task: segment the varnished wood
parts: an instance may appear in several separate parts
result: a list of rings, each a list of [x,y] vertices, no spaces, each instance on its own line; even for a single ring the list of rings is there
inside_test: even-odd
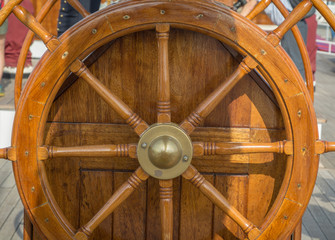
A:
[[[207,197],[217,206],[221,209],[241,227],[244,232],[248,235],[248,239],[252,240],[257,238],[261,233],[259,229],[255,226],[248,220],[239,212],[232,206],[229,203],[220,192],[207,181],[205,179],[192,165],[183,173],[183,177],[188,180],[198,188],[199,188],[202,193]]]
[[[259,2],[246,17],[251,20],[253,19],[266,9],[270,4],[273,1],[271,0],[263,0]]]
[[[128,198],[133,191],[144,181],[149,177],[140,167],[134,173],[119,189],[115,191],[113,195],[96,215],[76,233],[75,238],[79,240],[84,239],[88,239],[91,234],[96,227],[109,215],[113,212],[116,207],[121,204],[124,200]]]
[[[90,14],[82,5],[78,0],[67,0],[70,5],[78,12],[84,17],[86,17],[90,15]]]
[[[335,151],[335,142],[331,142],[319,140],[320,141],[316,141],[315,146],[315,150],[317,154],[321,154],[329,152]]]
[[[161,233],[162,238],[160,239],[165,240],[172,240],[173,238],[173,185],[173,180],[159,180],[160,190],[160,205],[161,221],[162,235]]]
[[[293,145],[291,141],[279,141],[281,142],[267,143],[236,143],[214,142],[193,142],[193,153],[195,157],[206,155],[214,155],[235,154],[239,154],[262,153],[284,153],[287,155],[293,155]]]
[[[22,91],[22,82],[24,69],[27,55],[29,51],[29,49],[34,37],[35,36],[33,31],[28,31],[28,32],[24,41],[22,45],[17,65],[17,70],[15,76],[15,82],[14,101],[15,107],[17,107],[18,101]],[[56,4],[57,0],[48,0],[43,6],[43,7],[38,13],[36,17],[36,21],[41,22],[42,22],[50,11],[52,7]]]
[[[8,3],[1,9],[0,16],[0,25],[4,24],[3,23],[8,17],[16,6],[20,4],[23,0],[10,0],[12,1],[8,1]]]
[[[31,15],[26,9],[21,6],[16,6],[13,10],[13,12],[17,18],[39,37],[44,43],[49,50],[50,51],[52,51],[58,46],[59,42],[56,37],[55,37],[44,29],[44,28],[36,19],[36,18]]]
[[[304,0],[295,8],[293,10],[289,16],[283,21],[284,22],[277,27],[273,32],[278,38],[280,41],[287,31],[288,31],[299,21],[305,16],[312,7],[313,4],[308,0]],[[278,6],[280,6],[279,3]]]
[[[158,47],[158,69],[159,73],[158,92],[157,112],[158,112],[157,118],[157,122],[162,123],[171,122],[170,89],[169,64],[168,49],[168,45],[170,25],[166,24],[158,24],[156,27]]]
[[[241,197],[243,202],[248,201],[247,209],[235,207],[238,200],[214,194],[213,201],[227,210],[240,209],[233,216],[248,216],[249,221],[260,227],[261,233],[254,229],[248,235],[252,239],[259,234],[259,239],[286,238],[292,231],[293,226],[301,216],[311,191],[317,168],[317,160],[314,149],[316,134],[312,103],[297,80],[298,74],[286,64],[282,49],[271,46],[265,34],[248,21],[225,8],[206,2],[141,2],[136,1],[121,3],[101,11],[90,18],[78,23],[75,30],[71,29],[64,35],[56,51],[46,53],[43,62],[37,66],[20,101],[17,111],[17,118],[13,132],[13,142],[18,158],[14,169],[25,177],[16,176],[20,193],[34,224],[38,226],[49,239],[73,239],[72,229],[79,229],[78,222],[83,221],[79,216],[87,209],[75,206],[89,205],[95,190],[82,191],[73,183],[90,188],[103,182],[121,181],[135,165],[133,160],[117,156],[114,161],[104,158],[69,157],[37,162],[38,146],[53,146],[66,147],[73,146],[134,143],[132,131],[127,125],[125,135],[107,136],[104,129],[120,131],[123,119],[102,104],[97,96],[89,96],[92,89],[84,81],[77,81],[54,102],[54,98],[69,74],[69,68],[79,70],[77,59],[83,59],[96,49],[115,39],[115,45],[88,70],[113,90],[114,94],[150,124],[157,122],[157,113],[154,109],[157,102],[157,43],[155,39],[157,21],[171,23],[169,53],[170,86],[172,122],[180,122],[223,82],[238,67],[241,58],[247,57],[245,69],[257,68],[270,86],[277,100],[277,105],[270,101],[247,73],[205,119],[202,128],[191,133],[192,141],[205,142],[246,142],[275,143],[286,139],[288,143],[294,143],[293,155],[266,153],[257,153],[232,156],[203,156],[192,159],[192,163],[206,172],[205,176],[211,184],[202,185],[210,197],[217,191],[210,186],[220,186],[216,179],[227,175],[227,183],[235,176],[242,184],[226,184],[241,190],[242,197],[235,191],[230,191],[230,197]],[[213,220],[220,208],[215,209],[211,202],[195,189],[183,179],[178,186],[177,194],[176,223],[182,239],[210,239],[216,235]],[[159,212],[159,193],[154,200],[151,193],[144,193],[137,199],[132,199],[125,209],[115,209],[113,217],[106,219],[108,226],[113,225],[113,232],[109,231],[106,238],[115,239],[124,235],[126,239],[144,238],[150,226],[143,219],[147,219],[146,201],[155,202]],[[239,139],[230,131],[225,134],[217,130],[224,128],[240,128]],[[47,120],[52,125],[67,125],[64,129],[48,127]],[[97,35],[92,35],[91,26],[99,26]],[[101,128],[95,127],[89,132],[87,125],[102,124]],[[76,237],[87,239],[84,228]],[[71,43],[81,42],[81,47],[68,48]],[[103,218],[93,216],[93,227]],[[64,222],[59,209],[71,220]],[[237,217],[247,233],[246,222]],[[100,175],[102,180],[94,180],[88,185],[89,180]],[[227,48],[233,48],[238,54],[232,55]],[[60,59],[64,62],[55,68],[55,62]],[[228,171],[221,166],[226,164],[232,167]],[[62,58],[65,50],[69,51],[69,56]],[[44,221],[46,214],[52,228]],[[152,239],[158,239],[157,235],[151,233]],[[77,196],[77,192],[91,196]],[[50,193],[54,193],[57,205],[53,199]],[[150,216],[152,222],[160,219]],[[46,171],[39,171],[46,164]],[[97,202],[104,197],[97,195]],[[206,211],[197,208],[204,205]],[[138,207],[140,217],[136,219]],[[40,86],[45,80],[45,87]],[[107,210],[102,213],[105,218]],[[302,133],[309,138],[301,137]],[[283,220],[286,213],[289,217]],[[82,198],[83,202],[76,204]]]
[[[48,146],[40,147],[38,151],[38,158],[41,160],[45,160],[49,158],[66,157],[127,157],[136,158],[136,152],[137,144],[119,144],[117,145],[100,145],[92,146],[94,145],[89,146],[67,147],[62,147]]]
[[[107,89],[89,70],[83,63],[78,60],[73,64],[71,66],[71,71],[80,77],[82,77],[101,97],[131,126],[135,131],[139,136],[148,128],[148,124],[145,122],[135,113],[120,99]]]
[[[314,86],[313,81],[314,81],[312,69],[310,61],[309,56],[305,43],[299,30],[297,26],[295,24],[292,28],[292,32],[297,42],[297,45],[299,48],[304,66],[305,72],[305,76],[307,87],[309,91],[309,93],[312,99],[313,102],[314,98]],[[277,0],[272,0],[275,5],[280,11],[282,15],[286,18],[289,16],[289,13],[285,6],[279,1]],[[302,8],[305,8],[310,9],[311,4],[307,4],[303,5],[304,4],[299,4],[298,8],[299,8],[299,12],[302,12]],[[296,12],[291,13],[293,14],[298,13],[297,9]]]
[[[188,134],[191,134],[196,127],[201,124],[201,123],[214,109],[222,100],[227,94],[237,83],[244,76],[257,66],[257,63],[249,57],[246,57],[230,77],[218,87],[204,100],[200,103],[197,107],[180,125]]]

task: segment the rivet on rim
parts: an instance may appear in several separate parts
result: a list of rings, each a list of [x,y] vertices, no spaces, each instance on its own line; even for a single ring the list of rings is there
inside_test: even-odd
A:
[[[301,110],[298,110],[297,114],[300,119],[302,113]]]
[[[25,151],[25,155],[28,156],[29,152],[27,151]]]
[[[129,15],[125,15],[124,14],[123,19],[127,20],[131,18],[130,17]]]
[[[63,59],[65,59],[68,55],[69,54],[67,50],[66,52],[63,53],[62,58]]]
[[[199,19],[203,17],[204,15],[201,13],[197,15],[196,18]]]
[[[160,10],[160,14],[164,15],[165,14],[165,10]]]
[[[260,51],[262,55],[266,55],[267,52],[263,49],[260,50],[262,51]]]
[[[92,29],[91,33],[92,31],[92,34],[96,34],[97,33],[97,29],[93,28],[95,29]]]

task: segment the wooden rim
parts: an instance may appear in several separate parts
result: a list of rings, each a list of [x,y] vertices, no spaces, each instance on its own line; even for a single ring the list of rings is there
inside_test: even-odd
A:
[[[73,73],[73,63],[85,57],[89,53],[106,43],[116,38],[133,32],[155,28],[158,23],[167,23],[171,26],[200,32],[212,36],[229,45],[246,57],[242,69],[257,67],[267,79],[275,94],[280,106],[284,119],[288,140],[294,141],[293,157],[288,157],[287,168],[281,189],[276,200],[265,221],[259,228],[260,232],[249,239],[278,239],[288,236],[301,217],[309,201],[316,178],[318,163],[318,157],[315,153],[315,142],[317,138],[316,121],[311,101],[303,82],[296,69],[285,53],[280,47],[274,48],[272,44],[268,41],[265,33],[235,13],[210,3],[200,2],[192,2],[144,1],[142,2],[128,2],[109,7],[88,17],[61,37],[59,46],[53,51],[45,54],[31,75],[18,106],[14,124],[12,145],[17,151],[17,162],[14,163],[15,175],[20,195],[33,222],[49,239],[73,239],[77,232],[68,222],[61,212],[50,191],[45,173],[43,160],[38,159],[38,148],[43,145],[43,138],[45,123],[51,104],[63,82],[70,72],[70,65]],[[79,48],[68,48],[71,42],[81,43]],[[186,10],[189,14],[183,15],[178,13]],[[186,123],[186,130],[190,124]],[[141,134],[143,129],[138,129]]]

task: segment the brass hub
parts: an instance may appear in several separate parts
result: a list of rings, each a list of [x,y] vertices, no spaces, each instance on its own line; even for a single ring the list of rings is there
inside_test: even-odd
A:
[[[193,151],[192,142],[188,135],[176,124],[168,123],[170,124],[157,124],[152,126],[142,134],[137,150],[138,159],[141,166],[147,173],[153,177],[160,179],[172,179],[182,174],[187,169],[191,162]]]

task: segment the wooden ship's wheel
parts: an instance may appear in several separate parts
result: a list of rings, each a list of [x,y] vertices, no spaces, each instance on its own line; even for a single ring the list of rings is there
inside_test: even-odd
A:
[[[299,222],[311,196],[318,169],[318,154],[335,150],[335,144],[318,140],[315,115],[310,96],[300,74],[286,53],[279,45],[280,39],[314,4],[334,27],[335,18],[320,1],[303,1],[276,30],[267,34],[250,21],[217,2],[193,1],[126,1],[106,8],[85,18],[58,38],[51,35],[16,1],[12,0],[1,11],[0,20],[6,18],[11,11],[43,40],[48,49],[32,73],[22,93],[19,87],[12,142],[12,146],[1,150],[1,156],[12,161],[18,189],[26,211],[32,224],[29,235],[31,239],[214,239],[287,239]]]

